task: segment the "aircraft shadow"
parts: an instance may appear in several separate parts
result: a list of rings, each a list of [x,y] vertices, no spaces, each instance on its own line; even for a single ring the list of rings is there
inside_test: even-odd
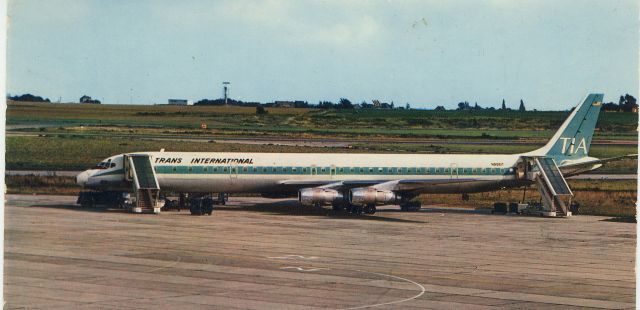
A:
[[[620,217],[614,217],[600,220],[600,221],[611,222],[631,223],[637,223],[637,220],[635,216],[622,216]]]
[[[416,223],[427,223],[424,221],[395,218],[377,216],[378,213],[371,215],[353,215],[349,214],[344,211],[335,211],[327,208],[305,207],[301,206],[294,200],[290,201],[284,201],[269,203],[259,203],[235,205],[231,206],[227,205],[218,205],[214,207],[214,215],[216,210],[233,211],[246,211],[267,213],[277,215],[306,216],[328,217],[334,219],[364,220],[375,221],[395,222]],[[388,210],[381,210],[382,213]]]
[[[55,204],[37,205],[38,204],[29,206],[29,208],[35,207],[40,208],[47,208],[62,209],[76,211],[88,212],[109,213],[128,213],[126,210],[122,209],[102,207],[83,207],[79,205],[59,204]]]
[[[474,214],[487,215],[491,215],[491,210],[489,209],[473,209],[451,208],[444,208],[426,207],[422,206],[424,207],[418,212],[429,213],[440,213],[463,214]],[[395,211],[393,210],[387,210],[393,212]]]
[[[218,205],[214,206],[214,217],[216,210],[233,211],[246,211],[267,213],[276,215],[309,216],[328,217],[334,219],[364,220],[375,221],[393,222],[416,223],[426,223],[426,221],[411,220],[405,219],[382,217],[374,215],[352,215],[342,211],[336,211],[328,209],[309,207],[302,207],[295,201],[290,202],[259,203],[251,204],[246,204],[229,206],[225,205]],[[83,207],[78,205],[60,204],[50,204],[44,205],[40,204],[29,206],[29,208],[49,208],[60,209],[83,212],[110,213],[129,213],[128,211],[121,209],[101,207]],[[180,215],[186,215],[190,216],[189,209],[179,211]],[[163,213],[178,213],[177,211],[171,210],[169,211],[163,211]],[[139,215],[150,214],[151,213],[143,213]],[[392,210],[380,210],[384,212]]]

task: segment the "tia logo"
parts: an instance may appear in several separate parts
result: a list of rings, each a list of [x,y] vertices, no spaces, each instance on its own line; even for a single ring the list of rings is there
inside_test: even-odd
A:
[[[579,143],[578,144],[576,148],[576,138],[566,138],[562,137],[560,138],[563,142],[562,147],[562,153],[565,154],[569,151],[569,154],[577,154],[580,149],[581,151],[581,148],[586,156],[587,153],[586,142],[584,137],[580,139]],[[571,142],[568,144],[569,140]]]

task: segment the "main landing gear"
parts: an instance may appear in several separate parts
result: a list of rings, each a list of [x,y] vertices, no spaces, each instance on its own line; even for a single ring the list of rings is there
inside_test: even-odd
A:
[[[416,212],[420,210],[421,208],[421,203],[417,201],[411,201],[409,202],[401,203],[400,206],[401,211],[406,212]]]
[[[180,199],[179,206],[187,205],[191,215],[212,215],[215,205],[225,205],[228,198],[228,194],[224,193],[218,193],[216,197],[212,194],[200,195],[195,194],[189,195],[180,194]]]
[[[376,213],[376,206],[372,204],[363,206],[361,206],[349,204],[345,208],[346,212],[350,214],[357,215],[367,214],[371,215]],[[334,210],[336,210],[335,206],[334,205]]]

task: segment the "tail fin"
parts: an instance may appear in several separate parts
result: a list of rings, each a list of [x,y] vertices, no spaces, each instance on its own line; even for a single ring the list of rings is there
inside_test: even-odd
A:
[[[532,155],[553,157],[558,164],[565,160],[574,160],[589,156],[588,155],[594,132],[604,95],[602,94],[588,94],[582,103],[578,105],[547,144],[543,147],[530,153]]]

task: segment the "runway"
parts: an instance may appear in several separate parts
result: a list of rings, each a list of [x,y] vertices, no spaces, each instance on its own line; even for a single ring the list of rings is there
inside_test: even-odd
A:
[[[62,196],[8,195],[5,213],[5,297],[7,309],[24,308],[68,309],[73,308],[128,309],[437,309],[570,309],[578,308],[635,309],[635,223],[609,221],[607,217],[577,216],[566,219],[493,215],[476,211],[432,206],[417,213],[403,213],[390,206],[371,216],[354,217],[328,210],[296,207],[295,201],[232,197],[228,205],[217,208],[213,216],[191,217],[187,211],[153,214],[129,214],[118,210],[84,209],[74,205],[75,197]]]

